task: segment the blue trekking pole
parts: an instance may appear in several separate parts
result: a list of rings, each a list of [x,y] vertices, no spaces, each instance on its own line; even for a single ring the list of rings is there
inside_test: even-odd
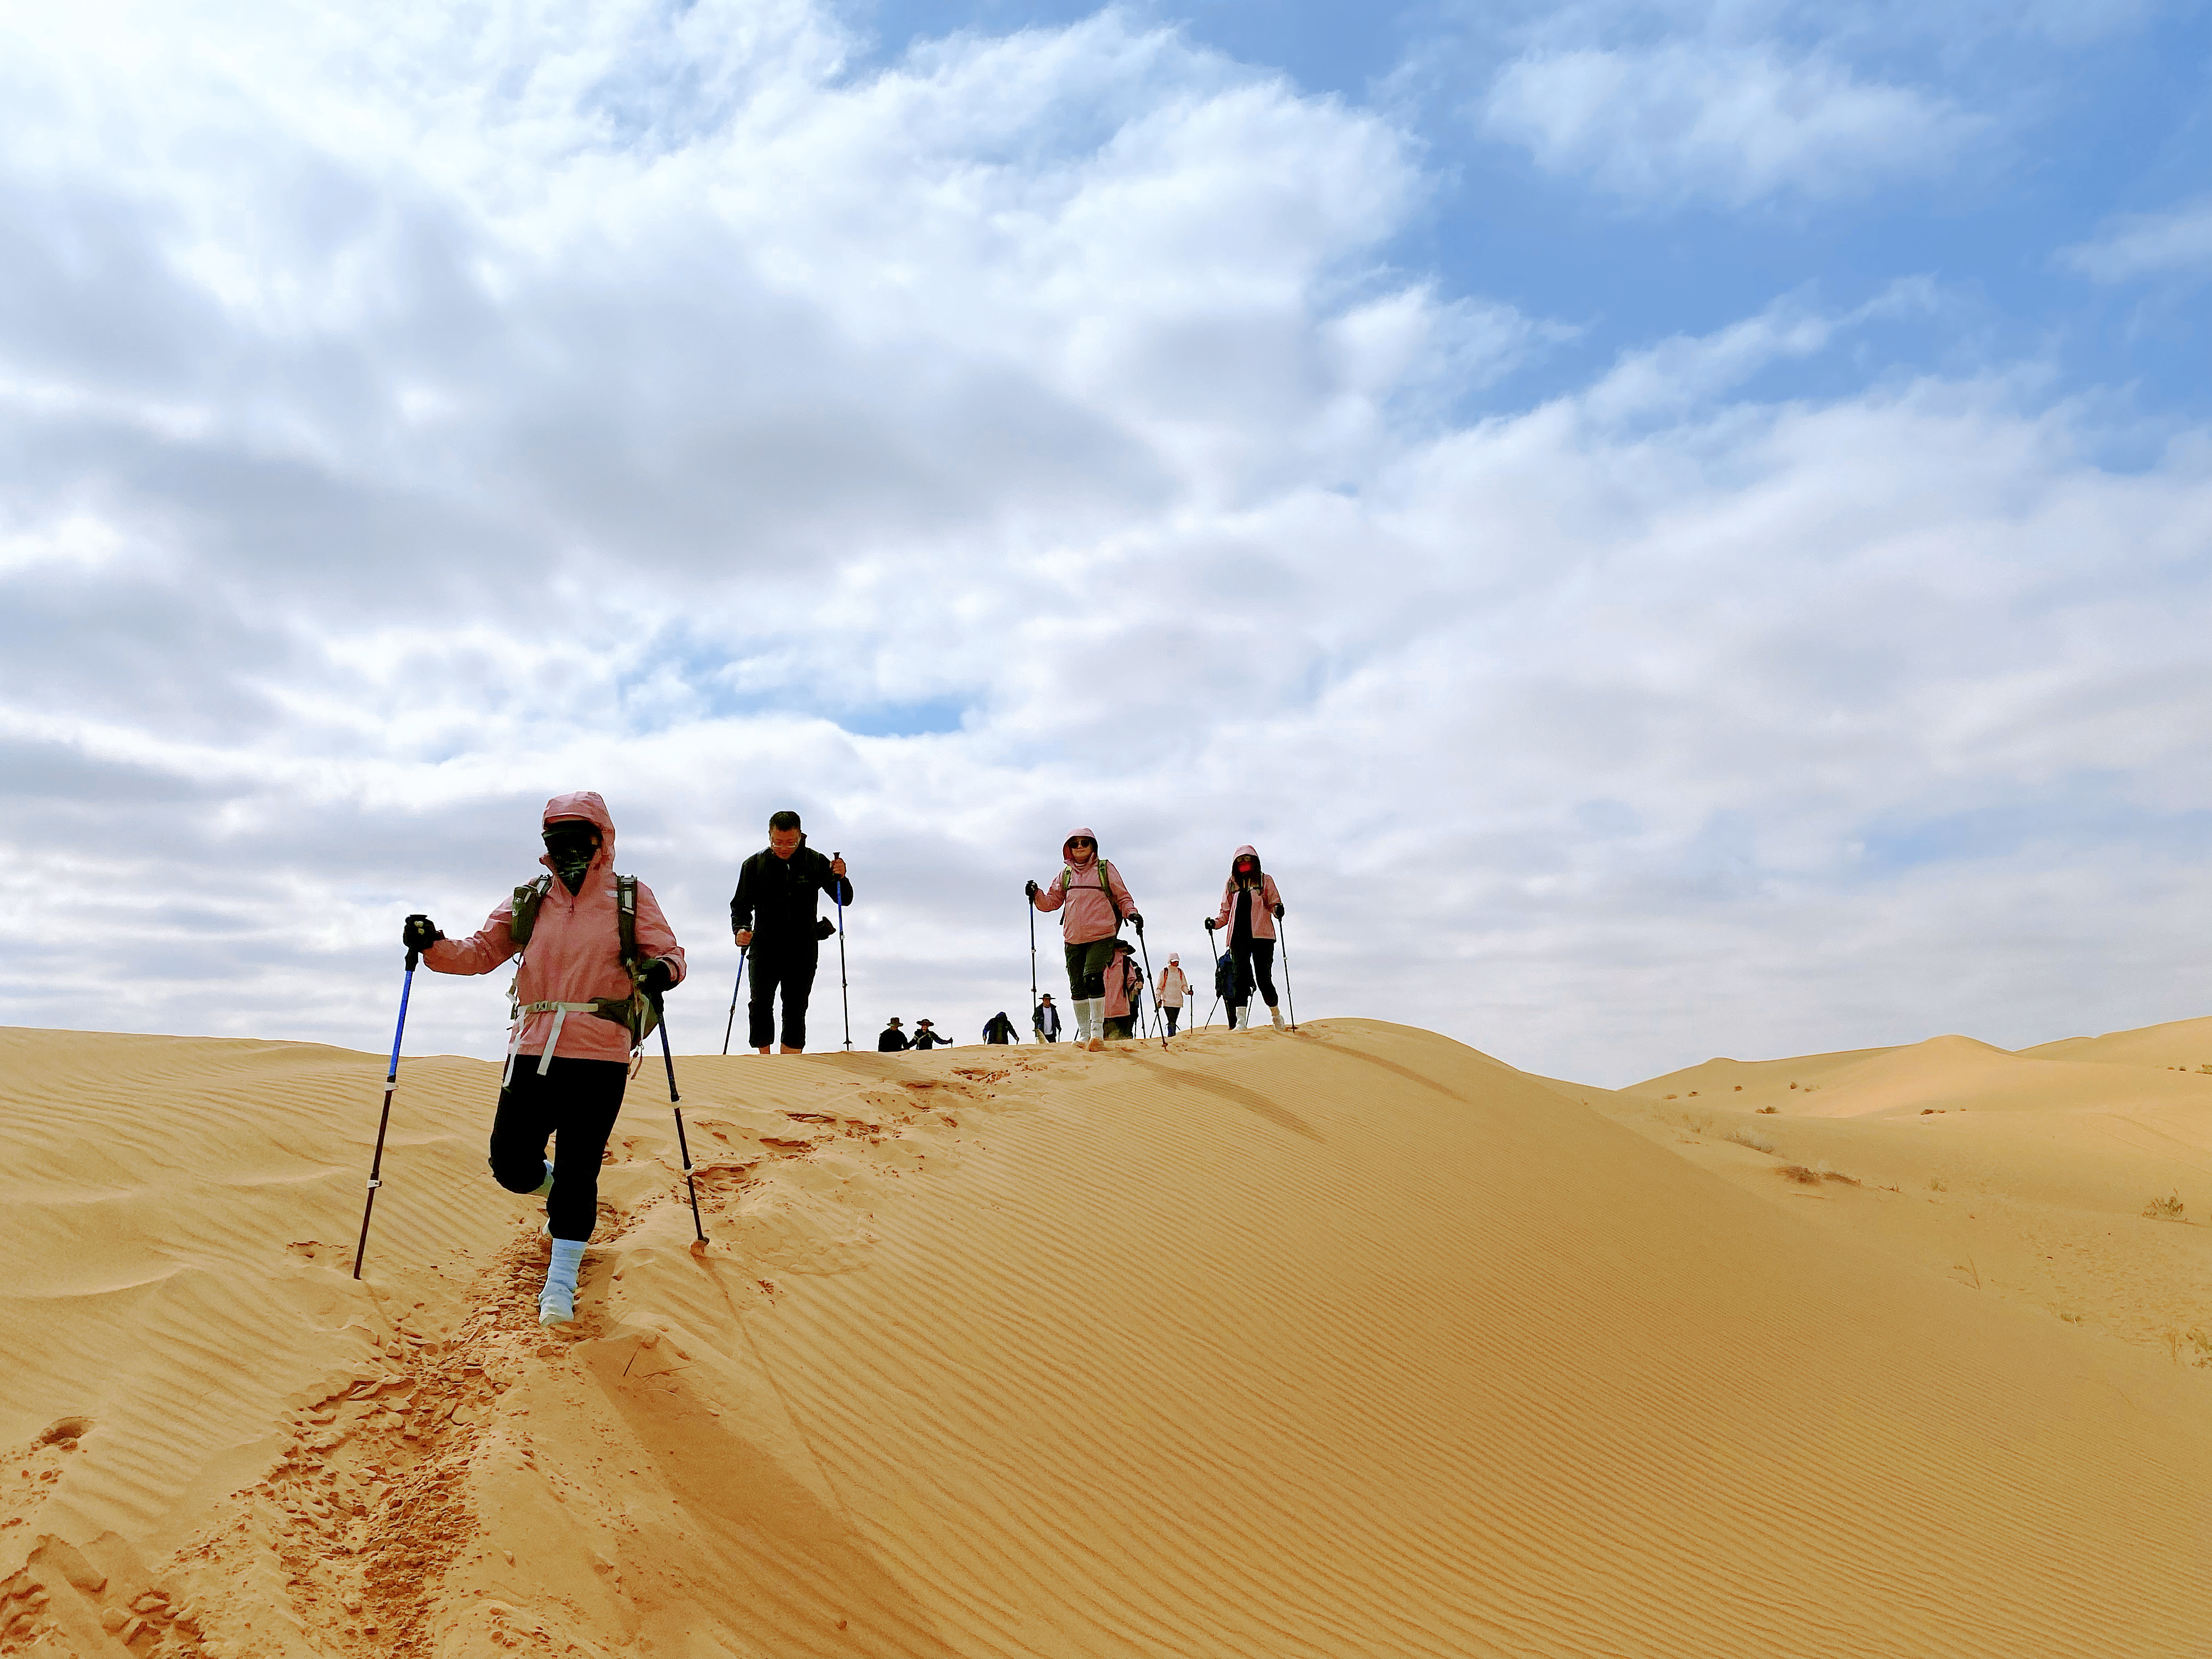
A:
[[[847,974],[842,902],[837,892],[832,891],[837,911],[837,927],[840,951],[841,998],[843,1012],[845,1051],[850,1052],[853,1045],[850,1033],[849,998]],[[833,860],[842,860],[842,853],[833,853]],[[845,878],[841,877],[836,878],[842,883]]]
[[[396,1091],[397,1067],[411,989],[411,980],[419,961],[419,951],[410,948],[406,952],[403,993],[389,1065],[379,1128],[368,1188],[362,1228],[352,1275],[355,1279],[360,1279],[374,1200],[380,1185],[380,1166],[393,1097]]]
[[[740,962],[726,1026],[725,1042],[722,1054],[726,1058],[728,1053],[736,1009],[738,1004],[749,947],[741,947]]]

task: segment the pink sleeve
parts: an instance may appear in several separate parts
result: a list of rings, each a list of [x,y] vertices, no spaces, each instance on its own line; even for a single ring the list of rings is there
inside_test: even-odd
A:
[[[1048,883],[1041,884],[1036,901],[1036,906],[1040,910],[1048,912],[1060,909],[1066,900],[1066,892],[1060,884],[1060,878],[1056,877]]]
[[[1231,927],[1232,904],[1237,890],[1233,878],[1224,885],[1224,890],[1217,916],[1217,927],[1224,928]]]
[[[444,939],[434,943],[422,955],[422,961],[435,972],[457,975],[479,975],[489,973],[517,953],[510,932],[514,908],[512,897],[497,906],[479,931],[465,940]]]
[[[1138,912],[1138,907],[1121,878],[1117,867],[1109,862],[1105,866],[1107,877],[1111,884],[1113,893],[1120,907],[1120,914],[1124,918]]]
[[[1271,913],[1281,902],[1279,891],[1272,875],[1264,878],[1265,893],[1265,902]]]
[[[641,955],[649,960],[657,959],[669,962],[673,972],[673,983],[681,983],[687,975],[686,958],[651,890],[641,881],[637,884],[636,942]]]

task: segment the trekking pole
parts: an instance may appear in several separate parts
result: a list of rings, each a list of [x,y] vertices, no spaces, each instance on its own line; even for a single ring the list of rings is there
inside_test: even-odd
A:
[[[841,978],[841,1001],[843,1009],[844,1048],[848,1053],[852,1048],[849,1013],[849,997],[847,974],[842,901],[833,893],[837,909]],[[835,853],[833,858],[842,860],[842,853]]]
[[[1291,1028],[1294,1032],[1297,1028],[1295,1012],[1295,1002],[1287,957],[1286,923],[1279,916],[1276,920],[1279,944],[1281,947],[1284,973],[1284,988],[1291,1014]]]
[[[1140,924],[1137,927],[1140,950],[1143,953],[1147,988],[1152,983],[1152,974],[1149,964],[1148,949],[1146,945],[1144,932]],[[1164,1050],[1169,1047],[1169,1042],[1164,1030],[1164,1021],[1161,1020],[1160,1039]]]
[[[403,990],[371,1170],[368,1178],[363,1218],[352,1277],[360,1279],[374,1200],[380,1185],[380,1166],[392,1104],[396,1088],[397,1067],[411,989],[412,975],[418,963],[419,953],[414,949],[407,950]]]
[[[680,1105],[664,1010],[659,1023],[673,1112],[679,1141],[679,1148],[698,1243],[703,1244],[707,1242],[702,1224]]]
[[[1041,1040],[1043,1033],[1038,1029],[1041,1004],[1038,989],[1035,921],[1036,910],[1034,902],[1025,896],[1025,908],[1029,921],[1030,946],[1032,986],[1032,1031]]]
[[[749,947],[741,947],[740,962],[726,1026],[725,1040],[722,1054],[726,1057],[733,1028],[735,1012],[739,1000]]]

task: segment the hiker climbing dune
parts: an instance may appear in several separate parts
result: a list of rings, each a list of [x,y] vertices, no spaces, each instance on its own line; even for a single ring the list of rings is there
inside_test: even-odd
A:
[[[1028,881],[1024,890],[1036,910],[1061,912],[1064,953],[1076,1024],[1075,1042],[1093,1051],[1104,1048],[1106,973],[1115,959],[1115,944],[1122,921],[1128,921],[1141,937],[1144,921],[1117,868],[1101,855],[1094,832],[1085,827],[1071,833],[1063,844],[1064,870],[1047,885]]]
[[[659,998],[685,977],[685,957],[649,887],[614,870],[615,826],[600,795],[580,791],[553,798],[542,813],[544,875],[515,890],[467,939],[449,939],[423,915],[408,917],[402,942],[439,974],[482,975],[518,957],[511,993],[514,1015],[489,1143],[489,1163],[495,1179],[510,1192],[544,1198],[552,1256],[539,1300],[541,1322],[552,1326],[573,1319],[578,1268],[596,1219],[599,1168],[623,1100],[631,1054],[659,1023]]]
[[[1276,922],[1285,915],[1284,904],[1273,877],[1265,873],[1255,848],[1247,844],[1237,848],[1218,915],[1204,922],[1209,935],[1224,927],[1230,931],[1229,952],[1236,965],[1231,999],[1231,1024],[1250,1027],[1250,1001],[1255,984],[1278,1030],[1284,1028],[1273,971],[1277,940]]]

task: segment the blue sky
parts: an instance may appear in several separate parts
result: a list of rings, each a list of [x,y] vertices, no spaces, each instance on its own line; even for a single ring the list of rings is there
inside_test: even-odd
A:
[[[670,1016],[679,1043],[704,1042],[737,963],[722,911],[739,861],[783,806],[852,860],[854,1025],[927,1015],[964,1034],[1029,994],[1022,890],[1078,823],[1098,828],[1153,921],[1152,950],[1197,957],[1231,849],[1258,842],[1290,902],[1300,1010],[1411,1020],[1547,1073],[1617,1083],[1708,1057],[1844,1049],[1960,1030],[2009,1046],[2203,1012],[2212,386],[2212,14],[2204,6],[1588,3],[1540,8],[840,6],[829,0],[355,8],[106,1],[8,22],[0,66],[0,1018],[30,1024],[296,1037],[377,1048],[406,912],[466,930],[532,867],[538,805],[580,787],[607,795],[629,864],[661,894],[697,973]],[[439,981],[416,999],[422,1046],[495,1053],[498,985]]]
[[[1255,3],[1127,8],[1239,62],[1280,71],[1303,89],[1384,110],[1419,141],[1436,184],[1430,203],[1383,251],[1405,270],[1431,273],[1449,293],[1488,295],[1577,331],[1486,396],[1493,405],[1570,389],[1624,348],[1674,331],[1707,332],[1792,290],[1849,308],[1906,276],[1929,279],[1938,309],[1895,324],[1848,359],[1779,366],[1765,388],[1772,396],[1833,393],[1857,376],[2036,359],[2051,369],[2051,396],[2090,392],[2122,398],[2154,428],[2212,410],[2203,251],[2182,265],[2102,282],[2067,258],[2066,249],[2098,245],[2130,216],[2155,217],[2212,198],[2212,6],[1947,7],[1927,15],[1887,7],[1546,7],[1363,6]],[[1743,200],[1593,185],[1571,165],[1551,167],[1483,119],[1486,87],[1525,52],[1613,51],[1628,57],[1689,42],[1693,52],[1748,54],[1780,67],[1814,60],[1868,87],[1897,88],[1948,110],[1963,131],[1936,154],[1844,182],[1812,160]],[[848,10],[882,63],[951,32],[1058,27],[1090,14],[1090,7],[984,0],[983,4],[858,4]],[[1643,62],[1643,74],[1682,73],[1683,62]]]

